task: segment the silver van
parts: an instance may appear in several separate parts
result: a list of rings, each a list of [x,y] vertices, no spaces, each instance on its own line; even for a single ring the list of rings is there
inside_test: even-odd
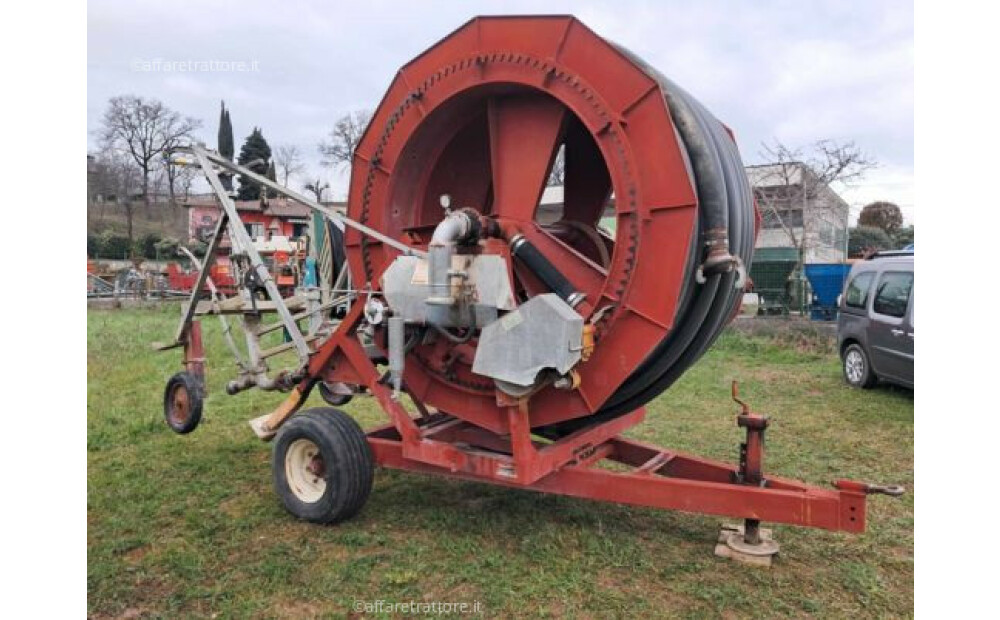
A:
[[[845,380],[852,386],[862,388],[873,387],[879,379],[913,389],[914,365],[914,286],[914,260],[912,251],[879,252],[871,258],[854,264],[847,279],[839,305],[838,342]]]

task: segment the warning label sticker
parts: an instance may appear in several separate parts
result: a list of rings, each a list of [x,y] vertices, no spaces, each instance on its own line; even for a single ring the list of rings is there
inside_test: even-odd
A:
[[[523,319],[519,311],[515,310],[504,315],[500,320],[501,325],[505,331],[509,331],[522,323]]]

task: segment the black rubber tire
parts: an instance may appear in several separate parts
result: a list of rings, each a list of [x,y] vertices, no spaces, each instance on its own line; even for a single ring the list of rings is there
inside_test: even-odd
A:
[[[167,424],[175,433],[184,434],[192,432],[199,424],[202,416],[203,402],[203,390],[201,380],[187,372],[183,371],[175,374],[168,380],[164,393],[164,417]]]
[[[316,523],[336,523],[352,517],[363,507],[372,489],[374,478],[374,458],[365,434],[355,420],[340,410],[323,407],[309,409],[296,414],[279,429],[273,449],[272,468],[275,489],[285,508],[297,518]],[[318,447],[324,468],[323,477],[327,485],[319,499],[309,502],[301,500],[292,489],[286,475],[286,459],[290,446],[298,439],[309,440]]]
[[[851,343],[844,351],[842,358],[842,369],[845,380],[850,386],[861,389],[868,389],[876,385],[877,381],[877,376],[872,370],[869,357],[862,347],[856,343]],[[852,379],[848,370],[848,358],[853,354],[857,354],[860,358],[862,366],[860,378]]]
[[[353,396],[351,395],[336,394],[325,384],[327,383],[321,381],[317,384],[320,396],[326,403],[334,407],[338,407],[346,405],[352,400]]]

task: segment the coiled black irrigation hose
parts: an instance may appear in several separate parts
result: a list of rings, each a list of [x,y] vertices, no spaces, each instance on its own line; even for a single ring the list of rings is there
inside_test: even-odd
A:
[[[739,258],[746,270],[751,263],[755,238],[753,197],[736,144],[723,125],[693,97],[625,48],[612,44],[660,84],[681,140],[699,200],[699,214],[695,231],[698,242],[691,245],[675,327],[596,414],[537,429],[538,434],[555,438],[571,433],[584,426],[617,417],[644,405],[671,386],[714,343],[742,298],[742,286],[737,287],[739,275],[736,269],[704,276],[704,282],[698,282],[697,272],[704,259],[708,231],[721,228],[728,231],[728,248],[731,255]]]

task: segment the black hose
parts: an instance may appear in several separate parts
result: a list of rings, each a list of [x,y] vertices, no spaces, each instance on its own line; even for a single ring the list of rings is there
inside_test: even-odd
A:
[[[467,328],[465,334],[461,336],[456,336],[450,333],[446,328],[441,326],[436,323],[428,323],[436,332],[444,337],[449,341],[455,344],[462,344],[471,340],[475,328]]]
[[[406,341],[404,345],[404,354],[407,354],[412,351],[415,346],[424,338],[426,331],[426,326],[420,326],[412,332],[411,336]]]
[[[331,264],[332,270],[330,274],[330,283],[336,282],[341,270],[345,268],[346,258],[346,248],[344,240],[344,233],[331,219],[325,219],[331,250]]]
[[[467,319],[468,327],[465,328],[465,332],[462,336],[457,336],[453,334],[445,327],[436,323],[432,322],[427,323],[433,330],[454,344],[462,344],[471,340],[476,330],[476,315],[474,305],[467,305],[468,313]]]
[[[736,258],[748,269],[752,258],[754,239],[754,210],[752,194],[736,144],[723,125],[694,98],[625,48],[614,46],[659,83],[679,135],[698,197],[699,213],[695,231],[697,242],[692,244],[674,327],[596,414],[536,429],[543,437],[558,438],[590,424],[615,418],[644,405],[668,388],[699,359],[721,333],[742,297],[742,287],[736,287],[738,273],[734,270],[714,272],[705,271],[705,282],[698,283],[696,275],[712,247]]]
[[[577,291],[566,277],[529,241],[523,235],[517,234],[510,241],[511,254],[522,262],[551,290],[571,306],[575,306],[583,299],[583,295]]]

